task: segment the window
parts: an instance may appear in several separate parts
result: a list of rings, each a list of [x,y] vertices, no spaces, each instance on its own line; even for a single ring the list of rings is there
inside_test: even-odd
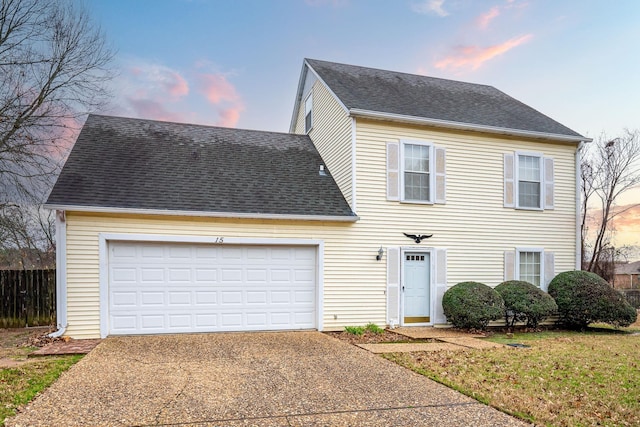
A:
[[[431,145],[412,143],[402,143],[402,177],[403,183],[402,187],[403,193],[403,200],[408,201],[431,202],[432,174],[432,164],[433,158]]]
[[[542,208],[542,184],[541,186],[542,176],[541,157],[536,155],[527,155],[517,154],[517,170],[518,174],[517,191],[518,194],[517,199],[519,208],[533,208],[538,209]]]
[[[305,102],[305,133],[308,133],[311,129],[313,124],[312,119],[312,112],[313,98],[312,93],[310,93]]]
[[[543,282],[542,271],[542,250],[517,250],[517,256],[518,270],[517,279],[519,280],[528,282],[540,288]]]

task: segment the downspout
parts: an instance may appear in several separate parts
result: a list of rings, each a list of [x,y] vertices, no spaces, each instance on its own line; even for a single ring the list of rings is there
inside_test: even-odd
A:
[[[357,129],[355,117],[351,117],[351,173],[351,186],[352,210],[356,215],[357,213],[356,190],[357,186],[356,181],[356,140],[357,136],[356,133]]]
[[[582,270],[582,232],[581,228],[582,214],[582,205],[581,198],[582,194],[581,189],[581,152],[585,142],[581,141],[578,145],[575,154],[575,168],[576,174],[575,178],[576,204],[576,251],[575,270]]]
[[[57,209],[56,214],[56,310],[57,330],[47,336],[54,338],[60,337],[65,333],[67,325],[67,298],[66,275],[66,218],[65,211]]]

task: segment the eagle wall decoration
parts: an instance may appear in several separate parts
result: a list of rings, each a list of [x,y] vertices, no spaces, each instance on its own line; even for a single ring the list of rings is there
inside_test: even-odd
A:
[[[403,233],[405,236],[409,238],[414,240],[417,244],[421,243],[422,240],[427,239],[433,236],[433,234],[428,234],[419,235]]]

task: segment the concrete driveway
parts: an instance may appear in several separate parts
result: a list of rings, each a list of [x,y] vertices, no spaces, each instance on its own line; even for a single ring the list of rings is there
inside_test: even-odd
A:
[[[284,333],[243,333],[122,337],[108,338],[28,406],[22,413],[8,421],[9,426],[55,425],[120,426],[172,425],[225,426],[456,426],[506,426],[526,424],[368,352],[317,332],[288,332]]]

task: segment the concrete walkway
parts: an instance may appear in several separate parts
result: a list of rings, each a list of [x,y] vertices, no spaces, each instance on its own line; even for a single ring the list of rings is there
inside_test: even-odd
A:
[[[8,420],[7,426],[139,426],[162,425],[240,426],[410,426],[427,425],[450,426],[522,426],[526,424],[371,353],[317,332],[290,333],[204,334],[109,338],[104,341],[15,417]]]
[[[358,344],[359,347],[376,354],[389,353],[412,352],[457,351],[462,351],[472,349],[478,349],[501,348],[506,346],[501,344],[482,340],[483,335],[467,333],[444,328],[422,327],[414,328],[401,328],[395,329],[392,331],[399,334],[414,339],[430,339],[434,342],[421,343],[419,342],[413,343],[390,343],[368,344]]]

